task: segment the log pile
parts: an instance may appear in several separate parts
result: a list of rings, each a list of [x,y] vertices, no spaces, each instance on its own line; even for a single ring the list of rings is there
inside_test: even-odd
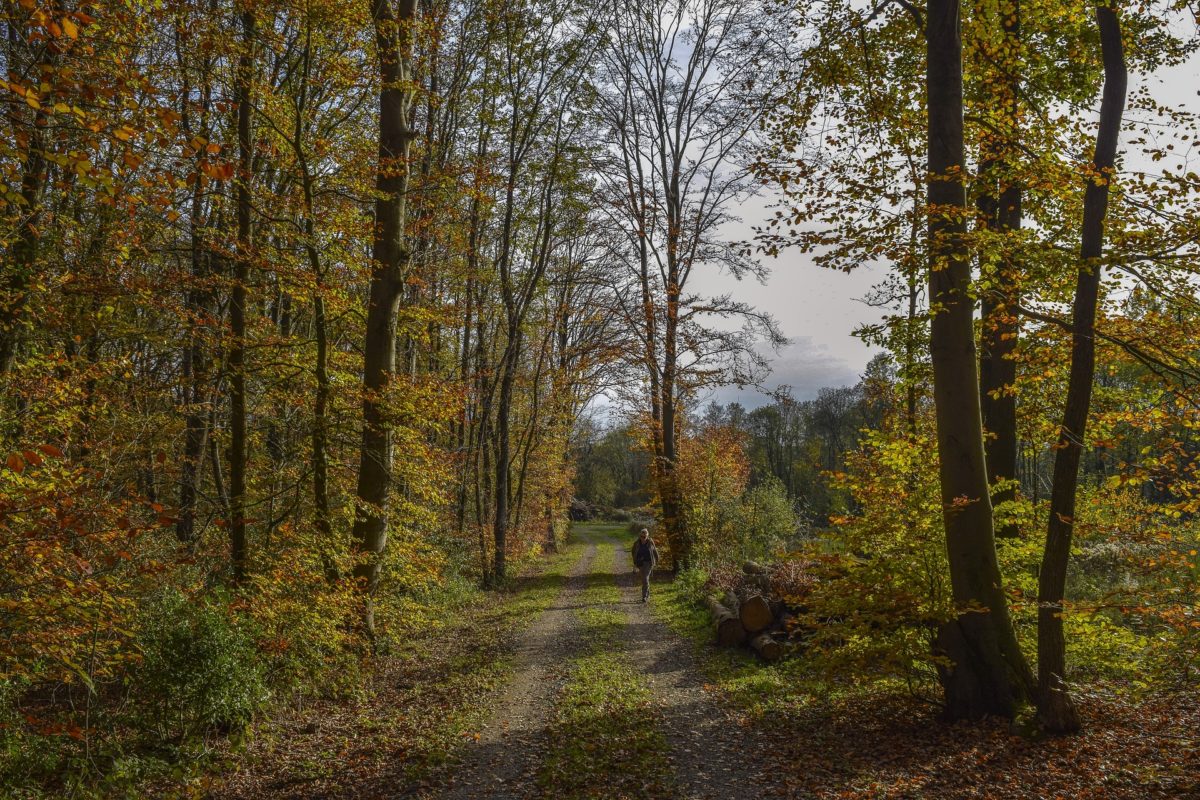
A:
[[[779,660],[789,648],[792,616],[782,601],[772,599],[770,569],[754,562],[746,562],[743,566],[743,574],[735,590],[725,592],[720,599],[709,596],[705,600],[713,619],[716,644],[725,647],[747,646],[764,660],[770,662]]]

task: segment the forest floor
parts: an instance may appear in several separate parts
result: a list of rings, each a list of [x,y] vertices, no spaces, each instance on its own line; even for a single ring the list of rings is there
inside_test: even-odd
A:
[[[383,659],[371,686],[351,702],[330,700],[266,724],[243,751],[226,759],[224,775],[194,783],[189,794],[217,798],[420,798],[424,800],[571,800],[575,798],[713,800],[748,797],[809,798],[1095,798],[1111,799],[1200,798],[1200,713],[1194,699],[1164,698],[1136,703],[1104,692],[1082,697],[1088,730],[1080,736],[1040,741],[1020,735],[1004,722],[952,727],[936,720],[935,709],[897,688],[816,685],[786,663],[771,666],[708,646],[709,622],[682,587],[659,575],[649,604],[641,604],[623,525],[577,525],[567,548],[486,608],[463,608],[451,625],[410,641],[406,650]]]

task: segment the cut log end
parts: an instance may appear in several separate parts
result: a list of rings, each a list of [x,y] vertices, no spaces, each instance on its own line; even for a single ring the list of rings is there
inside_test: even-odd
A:
[[[747,598],[739,605],[738,614],[742,624],[749,634],[755,634],[764,630],[773,624],[774,618],[768,602],[764,597],[756,595]]]
[[[737,646],[746,642],[747,632],[738,616],[714,598],[706,598],[706,602],[713,617],[717,644],[728,647]]]
[[[750,640],[750,645],[755,651],[764,661],[771,662],[778,661],[784,654],[784,648],[782,644],[778,642],[769,635],[765,633],[761,633]]]

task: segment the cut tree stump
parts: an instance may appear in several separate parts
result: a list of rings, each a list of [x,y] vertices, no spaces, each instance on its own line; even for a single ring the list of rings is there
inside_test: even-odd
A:
[[[713,617],[717,643],[722,646],[736,646],[745,643],[747,636],[747,632],[738,616],[714,598],[706,597],[706,602]]]
[[[766,599],[758,595],[753,595],[745,599],[739,606],[738,614],[741,622],[747,633],[756,634],[768,628],[774,621],[774,616]]]
[[[784,647],[767,633],[761,633],[750,640],[750,645],[763,660],[769,662],[773,662],[778,660],[784,655]]]

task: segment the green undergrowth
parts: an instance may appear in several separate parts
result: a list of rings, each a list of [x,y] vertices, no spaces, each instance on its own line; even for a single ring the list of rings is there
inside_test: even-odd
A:
[[[584,650],[573,662],[570,676],[558,695],[548,737],[550,747],[538,780],[545,796],[560,798],[668,798],[673,795],[666,767],[667,742],[656,724],[651,692],[643,675],[627,662],[619,642],[627,616],[620,606],[621,594],[613,579],[615,548],[622,545],[611,538],[622,526],[579,526],[580,538],[600,542],[587,583],[579,598]]]

